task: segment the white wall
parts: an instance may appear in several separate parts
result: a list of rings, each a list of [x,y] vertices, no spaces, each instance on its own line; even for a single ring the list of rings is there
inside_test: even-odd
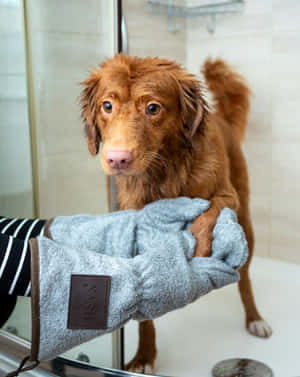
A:
[[[200,65],[207,56],[220,56],[226,59],[245,75],[253,92],[252,107],[245,148],[249,165],[252,193],[252,209],[257,241],[256,254],[277,257],[300,263],[300,254],[297,249],[300,238],[297,226],[300,222],[298,193],[300,184],[299,150],[300,136],[299,118],[300,46],[300,1],[260,0],[247,0],[244,14],[221,16],[217,17],[216,31],[214,35],[207,34],[205,19],[197,18],[181,22],[180,33],[174,34],[167,31],[167,18],[148,13],[145,2],[126,0],[124,5],[129,37],[130,54],[158,55],[176,59],[184,63],[190,71],[198,72]],[[58,1],[35,1],[29,2],[33,52],[34,84],[36,104],[41,215],[46,217],[61,213],[106,211],[106,184],[98,159],[89,159],[83,135],[79,112],[78,99],[80,88],[78,84],[86,75],[87,70],[105,58],[110,44],[109,21],[106,1],[89,0],[89,6],[83,6],[80,0],[62,2]],[[23,40],[21,33],[21,15],[18,1],[0,0],[0,113],[0,155],[1,161],[0,178],[0,206],[2,213],[9,211],[11,215],[31,215],[31,176],[29,136],[27,114]],[[16,213],[11,212],[14,202]],[[99,21],[99,14],[106,16]]]
[[[99,157],[92,159],[89,155],[84,135],[80,113],[79,98],[82,88],[79,83],[89,76],[88,70],[96,66],[107,57],[112,55],[112,41],[113,19],[111,9],[106,0],[30,0],[29,4],[29,27],[32,52],[33,86],[35,105],[38,165],[40,216],[44,218],[60,215],[87,213],[99,214],[107,211],[106,177],[101,169]],[[93,364],[112,367],[112,336],[108,334],[84,345],[74,348],[67,353],[68,357],[76,358],[80,352],[86,353]]]
[[[109,11],[110,7],[105,0],[70,0],[66,1],[52,0],[34,0],[29,2],[29,21],[32,52],[33,84],[35,103],[38,165],[40,217],[48,217],[61,214],[65,215],[77,213],[99,213],[107,211],[106,180],[100,166],[99,158],[90,159],[84,135],[83,126],[80,117],[79,95],[82,89],[79,83],[89,76],[88,70],[96,66],[112,53],[111,33],[113,20]]]
[[[78,101],[81,89],[79,83],[88,76],[88,70],[112,54],[112,20],[111,8],[105,0],[31,0],[27,2],[29,9],[29,26],[32,51],[33,84],[37,139],[38,168],[39,190],[40,218],[77,213],[99,213],[107,211],[106,179],[101,170],[99,158],[92,160],[89,156],[80,118],[80,107]],[[21,25],[21,12],[17,1],[0,0],[0,156],[0,215],[6,215],[5,208],[10,216],[21,216],[24,204],[19,201],[8,201],[6,197],[2,200],[2,193],[9,193],[11,198],[13,193],[30,188],[30,158],[29,137],[27,116],[23,40]],[[112,335],[108,334],[67,352],[68,357],[76,359],[80,352],[86,353],[94,365],[112,367]],[[17,328],[21,337],[30,338],[30,301],[21,298],[14,313],[7,324]]]
[[[156,56],[174,59],[181,63],[185,63],[186,48],[185,19],[176,20],[180,32],[176,33],[172,33],[168,31],[168,25],[166,16],[157,14],[150,13],[146,1],[136,0],[123,0],[123,11],[127,27],[129,52],[130,55],[136,55],[141,57],[152,56]]]
[[[124,12],[128,28],[129,54],[142,56],[153,55],[164,56],[182,62],[190,72],[198,73],[202,63],[208,56],[224,58],[246,77],[252,90],[252,106],[247,134],[247,138],[244,148],[248,161],[252,194],[251,204],[256,236],[256,254],[300,263],[300,254],[297,246],[300,241],[300,233],[296,230],[300,220],[300,200],[298,195],[300,187],[300,129],[298,125],[300,118],[298,108],[300,101],[299,87],[300,77],[300,1],[294,0],[283,1],[279,0],[247,0],[243,14],[217,16],[215,35],[207,32],[208,18],[204,19],[199,17],[177,21],[181,25],[178,33],[169,33],[167,17],[150,13],[145,3],[137,0],[124,0]],[[200,0],[186,0],[187,5],[200,4]],[[181,5],[185,3],[177,1]]]
[[[0,201],[0,211],[1,215],[12,216],[32,216],[32,193],[31,170],[30,137],[28,119],[25,67],[24,44],[22,26],[22,17],[20,5],[20,1],[14,1],[0,0],[0,112]]]
[[[222,16],[217,17],[216,30],[214,35],[207,34],[205,22],[201,19],[188,20],[186,28],[187,41],[186,48],[186,65],[189,70],[196,73],[204,59],[208,56],[224,58],[246,77],[253,92],[252,106],[245,147],[250,173],[250,180],[252,192],[251,204],[256,236],[256,254],[284,259],[293,262],[300,263],[300,255],[299,251],[300,235],[298,228],[300,221],[300,129],[299,125],[300,121],[299,109],[300,99],[299,85],[300,81],[300,2],[295,0],[282,1],[278,0],[248,0],[243,14]]]

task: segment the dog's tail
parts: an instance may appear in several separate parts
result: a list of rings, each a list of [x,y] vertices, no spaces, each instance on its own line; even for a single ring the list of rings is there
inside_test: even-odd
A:
[[[233,129],[240,142],[244,139],[245,131],[247,123],[250,106],[250,100],[249,98],[251,93],[242,76],[231,69],[223,60],[219,59],[212,61],[211,59],[207,59],[204,64],[202,71],[205,77],[208,87],[212,92],[217,103],[215,104],[216,109],[227,121]]]

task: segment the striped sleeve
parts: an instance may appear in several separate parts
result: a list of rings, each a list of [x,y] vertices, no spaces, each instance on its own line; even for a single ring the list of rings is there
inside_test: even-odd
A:
[[[46,220],[32,219],[15,219],[3,217],[0,217],[0,295],[16,295],[29,296],[30,294],[30,254],[29,239],[43,234],[45,224]]]
[[[10,235],[21,240],[24,240],[36,237],[43,234],[44,227],[46,222],[45,220],[35,219],[15,219],[3,217],[0,217],[0,233]]]
[[[9,294],[15,296],[20,295],[24,296],[26,292],[30,295],[30,290],[27,290],[28,286],[30,283],[30,250],[28,241],[24,241],[5,234],[0,234],[0,294],[5,295]]]

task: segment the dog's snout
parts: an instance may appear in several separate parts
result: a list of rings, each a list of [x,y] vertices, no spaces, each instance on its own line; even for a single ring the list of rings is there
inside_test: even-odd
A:
[[[125,169],[129,166],[133,159],[133,156],[131,152],[126,150],[122,150],[124,151],[107,151],[106,154],[106,160],[110,168],[117,169]]]

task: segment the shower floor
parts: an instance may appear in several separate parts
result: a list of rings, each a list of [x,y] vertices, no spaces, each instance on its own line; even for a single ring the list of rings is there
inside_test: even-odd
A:
[[[184,377],[211,377],[211,369],[218,362],[224,359],[240,357],[261,360],[274,370],[274,377],[295,377],[300,375],[300,266],[266,258],[254,257],[251,269],[251,274],[257,305],[261,313],[273,328],[273,336],[268,339],[262,339],[251,336],[244,328],[244,316],[236,285],[226,287],[218,291],[213,292],[185,308],[169,314],[155,321],[157,332],[158,356],[156,364],[156,373],[162,375]],[[134,321],[126,326],[125,339],[126,361],[135,353],[137,341],[137,325]]]

